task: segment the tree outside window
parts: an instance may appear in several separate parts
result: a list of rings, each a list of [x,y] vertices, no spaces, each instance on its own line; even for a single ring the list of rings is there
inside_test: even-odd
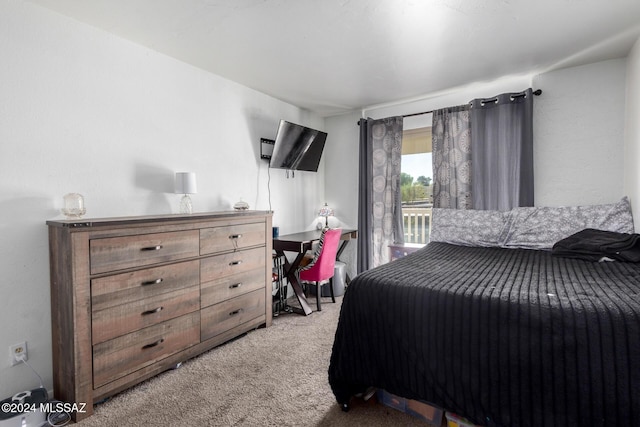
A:
[[[424,127],[416,129],[406,130],[403,133],[402,170],[400,178],[402,207],[405,236],[405,243],[427,244],[428,240],[430,225],[432,202],[432,192],[433,186],[431,158],[431,127]]]

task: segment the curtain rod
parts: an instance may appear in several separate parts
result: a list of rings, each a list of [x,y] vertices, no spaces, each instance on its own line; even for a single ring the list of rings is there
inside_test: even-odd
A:
[[[402,115],[403,118],[411,117],[421,115],[433,113],[436,110],[432,110],[428,111],[422,112]],[[534,91],[533,92],[534,95],[538,96],[542,94],[542,89],[538,89]],[[524,92],[522,95],[516,95],[519,96],[524,96]],[[360,122],[357,122],[358,125],[360,125]]]
[[[414,113],[410,114],[402,115],[403,118],[416,116],[419,115],[429,114],[434,112],[434,110],[429,111],[417,113]],[[542,90],[540,89],[538,89],[532,92],[532,93],[537,96],[541,95],[542,94]],[[520,94],[522,95],[514,95],[517,96],[524,96],[524,93]]]

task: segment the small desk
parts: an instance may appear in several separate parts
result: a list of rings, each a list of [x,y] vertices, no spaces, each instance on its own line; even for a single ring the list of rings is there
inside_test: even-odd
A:
[[[309,315],[312,311],[307,301],[296,274],[299,265],[303,258],[305,253],[312,248],[313,243],[319,241],[321,230],[312,230],[312,231],[283,235],[273,239],[273,248],[279,256],[283,256],[285,260],[284,269],[284,273],[292,287],[297,298],[302,308],[302,314]],[[357,230],[349,229],[343,229],[341,237],[342,242],[339,248],[335,259],[338,260],[348,241],[357,237]],[[285,251],[298,253],[295,259],[291,264],[284,255]]]

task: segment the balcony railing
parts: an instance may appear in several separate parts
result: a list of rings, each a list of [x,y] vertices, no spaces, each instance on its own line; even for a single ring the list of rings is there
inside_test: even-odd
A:
[[[429,236],[430,232],[432,208],[404,207],[402,208],[405,243],[418,243],[425,244],[429,242]]]

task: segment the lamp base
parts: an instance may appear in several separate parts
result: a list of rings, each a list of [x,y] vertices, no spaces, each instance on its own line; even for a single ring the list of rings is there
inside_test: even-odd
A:
[[[183,214],[191,214],[193,213],[193,209],[192,202],[189,195],[185,194],[181,199],[180,204],[180,213]]]

